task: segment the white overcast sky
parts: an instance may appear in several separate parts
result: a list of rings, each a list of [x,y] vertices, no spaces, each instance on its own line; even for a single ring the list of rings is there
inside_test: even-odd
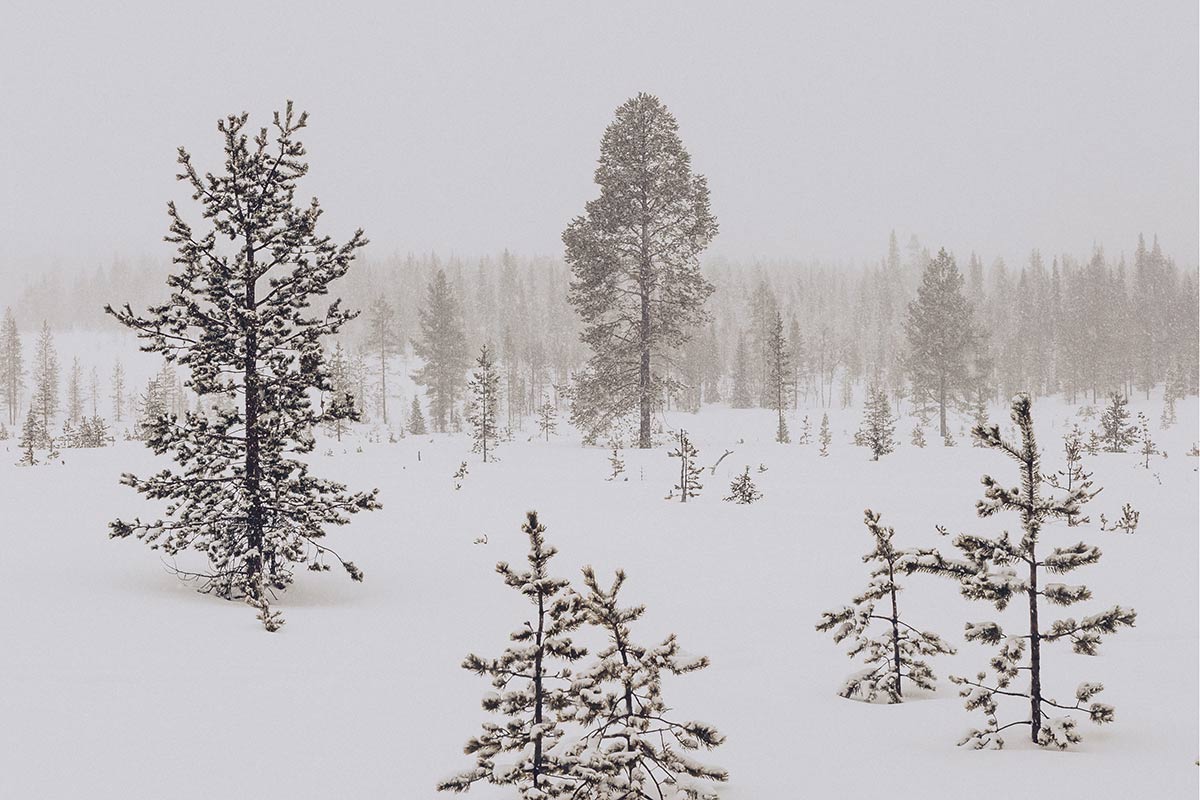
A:
[[[1198,172],[1197,2],[819,3],[486,3],[206,2],[5,3],[0,14],[0,276],[110,263],[114,258],[167,257],[165,201],[187,195],[174,181],[176,145],[191,148],[203,168],[217,168],[215,119],[244,109],[264,125],[288,97],[310,112],[310,173],[301,194],[320,196],[331,234],[364,226],[377,256],[394,250],[477,256],[507,247],[525,254],[558,255],[562,228],[596,192],[590,179],[603,129],[618,105],[637,91],[657,93],[676,115],[696,168],[708,175],[721,232],[711,251],[732,258],[877,259],[890,229],[918,233],[926,244],[1022,262],[1030,248],[1087,254],[1094,243],[1130,253],[1138,232],[1154,233],[1181,264],[1197,263]]]

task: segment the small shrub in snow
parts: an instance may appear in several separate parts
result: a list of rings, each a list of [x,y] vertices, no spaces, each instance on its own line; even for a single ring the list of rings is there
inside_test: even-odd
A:
[[[676,449],[672,450],[668,455],[680,459],[680,479],[674,490],[680,492],[680,501],[686,503],[688,499],[698,496],[703,487],[699,479],[702,473],[702,467],[696,463],[698,452],[686,435],[686,431],[681,429],[678,434]]]
[[[730,495],[722,499],[740,504],[750,504],[762,498],[762,494],[757,489],[750,476],[750,468],[747,464],[743,473],[733,480],[730,485]]]
[[[868,393],[868,399],[861,428],[855,435],[854,440],[856,445],[869,448],[872,453],[872,460],[877,460],[882,456],[893,452],[896,444],[894,438],[895,426],[886,392],[873,387]]]
[[[891,703],[901,702],[904,680],[924,689],[933,689],[935,676],[924,658],[932,655],[953,653],[954,649],[936,634],[918,629],[901,619],[896,596],[901,589],[896,580],[898,574],[910,572],[918,559],[934,557],[935,550],[897,550],[893,545],[894,529],[880,525],[880,515],[867,508],[864,521],[874,540],[874,549],[863,557],[863,562],[875,562],[867,589],[852,600],[852,605],[825,612],[816,627],[818,631],[832,631],[836,644],[850,638],[852,645],[848,653],[851,659],[862,655],[867,667],[848,677],[839,693],[844,697],[861,699],[870,702],[883,693]]]

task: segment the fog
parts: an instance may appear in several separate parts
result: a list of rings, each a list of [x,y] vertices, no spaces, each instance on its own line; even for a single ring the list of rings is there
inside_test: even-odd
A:
[[[176,146],[187,145],[203,167],[217,168],[216,118],[244,110],[263,125],[288,97],[312,115],[306,138],[313,170],[301,189],[321,198],[331,234],[366,228],[374,254],[400,252],[560,254],[562,228],[596,192],[590,177],[603,130],[617,105],[640,90],[655,93],[674,111],[697,170],[708,175],[721,231],[709,254],[735,259],[812,258],[851,262],[879,258],[892,228],[932,245],[1021,260],[1032,247],[1085,254],[1096,244],[1131,252],[1139,231],[1158,235],[1165,252],[1184,266],[1197,263],[1197,5],[1185,0],[1159,3],[829,4],[527,3],[427,3],[415,8],[377,8],[325,3],[204,3],[185,13],[158,3],[9,5],[0,24],[0,279],[24,279],[42,269],[90,267],[120,258],[167,258],[165,201],[188,196],[174,180]]]

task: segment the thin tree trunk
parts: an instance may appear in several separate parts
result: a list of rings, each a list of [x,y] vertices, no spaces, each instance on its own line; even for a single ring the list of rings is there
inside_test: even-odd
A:
[[[892,625],[894,669],[896,681],[896,694],[898,698],[902,697],[901,682],[902,677],[901,664],[901,653],[899,644],[900,636],[898,625],[898,609],[892,564],[889,561],[889,572],[890,594],[892,610],[891,621]]]
[[[543,597],[539,592],[538,599],[538,626],[536,634],[536,647],[534,677],[534,726],[540,731],[534,737],[533,772],[533,787],[540,787],[540,780],[542,760],[542,736],[540,729],[543,718],[543,686],[542,682],[543,672],[543,643],[545,610]]]
[[[262,583],[263,514],[260,481],[260,446],[257,422],[259,416],[261,400],[257,364],[257,321],[251,321],[245,329],[244,383],[245,397],[245,435],[244,485],[249,505],[247,520],[247,544],[251,554],[246,560],[246,575],[251,592]],[[256,306],[256,283],[254,251],[251,235],[247,231],[244,305],[251,319]]]

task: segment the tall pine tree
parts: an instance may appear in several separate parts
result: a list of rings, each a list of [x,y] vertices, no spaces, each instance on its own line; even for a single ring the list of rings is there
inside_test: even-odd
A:
[[[6,410],[9,425],[16,425],[20,403],[21,392],[24,387],[24,374],[23,357],[20,334],[10,307],[5,312],[3,322],[0,326],[0,398],[3,402]]]
[[[275,114],[272,129],[247,130],[248,114],[232,115],[216,124],[223,140],[225,172],[199,175],[187,150],[179,148],[180,179],[190,186],[211,229],[199,235],[171,202],[169,241],[177,247],[169,301],[140,316],[129,307],[105,309],[144,340],[143,349],[158,353],[190,370],[189,386],[200,395],[223,395],[237,399],[206,413],[188,412],[183,419],[163,415],[151,426],[146,443],[158,453],[171,453],[181,470],[164,470],[144,479],[127,473],[122,481],[152,499],[169,501],[166,519],[111,522],[111,537],[135,536],[172,555],[191,548],[206,554],[210,566],[200,577],[202,590],[247,599],[269,631],[283,623],[269,605],[269,595],[293,582],[292,564],[308,562],[310,569],[327,570],[326,555],[337,559],[354,580],[362,580],[361,570],[322,543],[326,526],[348,523],[348,514],[378,508],[375,491],[350,494],[343,485],[311,475],[307,463],[296,456],[313,450],[313,426],[320,420],[311,403],[311,391],[331,390],[321,342],[354,316],[335,300],[315,316],[310,309],[348,269],[356,251],[367,242],[359,230],[342,246],[316,232],[321,210],[315,198],[307,206],[296,202],[297,182],[307,173],[306,150],[296,135],[307,123],[307,114],[296,115],[289,100],[285,112]]]
[[[954,258],[943,249],[925,268],[916,299],[909,304],[905,327],[909,348],[908,363],[914,394],[918,402],[931,402],[938,407],[940,435],[944,438],[948,435],[947,410],[955,400],[964,397],[969,388],[970,375],[969,362],[976,336],[971,305],[963,294],[963,278],[956,267]]]
[[[426,387],[433,430],[445,432],[465,381],[465,374],[469,363],[461,309],[458,299],[443,270],[438,269],[428,285],[425,304],[419,309],[419,323],[421,338],[413,342],[415,352],[425,362],[414,375],[415,382]]]
[[[642,93],[621,105],[603,137],[595,178],[601,196],[587,203],[585,214],[573,220],[562,236],[573,275],[568,297],[584,321],[583,339],[593,352],[586,369],[573,386],[572,422],[593,441],[626,415],[636,414],[639,421],[638,447],[651,448],[651,414],[676,383],[665,368],[671,353],[688,339],[692,328],[707,320],[703,305],[714,288],[700,273],[698,258],[717,232],[717,223],[710,211],[706,178],[692,173],[690,156],[680,140],[676,119],[656,97]]]

